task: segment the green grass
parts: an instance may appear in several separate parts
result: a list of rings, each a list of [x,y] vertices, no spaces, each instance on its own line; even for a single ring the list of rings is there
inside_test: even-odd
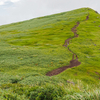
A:
[[[0,26],[0,100],[81,100],[100,100],[100,40],[100,15],[93,10],[89,8],[83,8],[77,9],[72,11],[41,17],[29,20],[22,22],[14,23],[7,25]],[[77,29],[77,33],[79,34],[79,38],[73,38],[70,42],[69,48],[75,53],[76,53],[81,63],[78,67],[70,68],[59,74],[55,76],[49,77],[45,75],[48,71],[70,64],[69,63],[72,58],[72,53],[68,51],[68,49],[62,46],[64,44],[65,40],[69,38],[74,36],[73,31],[72,33],[71,28],[75,25],[77,21],[81,22]],[[85,21],[86,17],[89,13],[89,20]],[[70,80],[70,83],[66,82]]]

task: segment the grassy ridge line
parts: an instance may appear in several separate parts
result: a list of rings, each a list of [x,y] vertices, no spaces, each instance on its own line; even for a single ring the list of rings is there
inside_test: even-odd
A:
[[[62,19],[63,20],[56,22],[56,24],[51,24],[52,28],[48,28],[44,29],[42,26],[42,29],[39,29],[34,31],[34,29],[32,30],[26,30],[29,32],[22,31],[21,33],[14,35],[11,35],[11,37],[10,36],[9,34],[9,37],[7,37],[11,39],[8,39],[8,42],[12,44],[21,45],[21,46],[26,45],[34,46],[35,47],[39,45],[44,48],[46,44],[47,47],[47,45],[51,47],[51,46],[55,44],[56,48],[58,44],[59,45],[62,46],[62,43],[63,45],[65,38],[66,40],[66,35],[67,37],[71,37],[74,35],[70,33],[72,33],[70,30],[71,26],[72,27],[74,19],[75,20],[78,20],[76,21],[80,20],[83,16],[81,15],[80,19],[78,17],[80,16],[78,15],[77,14],[76,19],[75,18],[73,19],[71,18],[72,21],[68,20],[64,21],[63,17]],[[12,38],[13,36],[15,37],[13,38]],[[69,25],[69,21],[70,23]],[[66,31],[67,29],[67,33]],[[84,13],[83,14],[84,16]],[[48,24],[47,25],[48,27]]]
[[[62,16],[65,21],[70,19],[70,22],[72,18],[73,19],[74,18],[75,20],[75,16],[72,15],[79,15],[79,16],[83,15],[83,11],[85,15],[88,11],[87,8],[80,8],[82,9],[78,9],[66,12],[55,14],[47,16],[43,16],[43,17],[36,18],[29,20],[21,22],[9,24],[8,25],[4,25],[0,26],[0,29],[3,30],[4,29],[13,30],[17,29],[18,30],[22,29],[22,25],[23,27],[25,31],[25,28],[24,27],[27,26],[29,27],[26,27],[26,29],[33,29],[35,28],[35,30],[38,25],[38,28],[42,28],[40,26],[44,27],[42,26],[44,25],[48,26],[46,25],[51,24],[57,23],[57,20],[62,20]],[[10,28],[12,29],[9,29]]]
[[[52,99],[50,100],[56,99],[54,100],[79,99],[85,99],[90,98],[99,100],[100,94],[99,82],[100,82],[99,78],[100,70],[99,62],[100,56],[99,46],[100,44],[99,40],[100,36],[99,33],[99,29],[100,15],[95,13],[95,11],[89,8],[81,8],[83,9],[78,9],[70,12],[39,18],[28,21],[13,24],[9,25],[0,26],[0,77],[0,91],[0,99],[2,100],[6,99],[31,100],[43,100],[43,99],[47,100]],[[71,40],[69,47],[74,52],[78,51],[77,52],[80,61],[82,61],[82,65],[79,65],[81,66],[70,69],[69,69],[60,74],[56,76],[50,77],[45,76],[46,72],[60,67],[66,65],[66,63],[68,64],[72,57],[72,55],[69,51],[62,47],[63,43],[66,38],[73,37],[73,33],[71,32],[71,28],[74,26],[77,21],[81,22],[77,30],[78,30],[79,37],[76,39]],[[89,11],[90,17],[89,21],[84,22],[84,20]],[[67,63],[66,61],[67,58]]]

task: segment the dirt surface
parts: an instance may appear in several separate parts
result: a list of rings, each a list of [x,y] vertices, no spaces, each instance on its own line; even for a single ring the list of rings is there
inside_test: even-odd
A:
[[[78,37],[78,36],[76,28],[78,27],[80,23],[78,21],[77,23],[71,30],[74,34],[74,38],[77,37]],[[65,42],[63,46],[67,47],[69,45],[69,41],[73,38],[68,38],[70,39],[65,40]]]
[[[89,18],[89,13],[86,17],[86,20],[90,19]]]
[[[78,61],[78,59],[77,55],[70,50],[68,46],[68,50],[73,54],[72,59],[70,62],[71,63],[67,66],[64,66],[54,70],[47,73],[46,76],[51,76],[59,74],[65,70],[69,68],[76,67],[74,66],[78,66],[82,63]],[[77,30],[76,29],[79,25],[81,23],[77,22],[76,25],[70,30],[74,33],[74,37],[73,38],[74,38],[78,37]],[[72,38],[68,38],[70,39],[65,40],[65,42],[63,46],[66,47],[69,45],[69,42]],[[90,19],[89,18],[89,13],[86,17],[86,20]]]
[[[76,60],[72,60],[71,59],[70,64],[69,66],[64,66],[54,70],[47,73],[46,75],[49,76],[57,75],[58,74],[69,68],[71,68],[77,66],[81,64],[78,60],[74,59]]]

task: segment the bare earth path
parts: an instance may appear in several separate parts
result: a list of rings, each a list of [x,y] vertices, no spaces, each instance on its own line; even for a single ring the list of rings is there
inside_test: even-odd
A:
[[[65,70],[69,68],[76,67],[74,66],[78,66],[82,63],[78,61],[78,58],[76,54],[74,53],[68,48],[69,51],[73,54],[72,59],[70,62],[71,63],[67,66],[64,66],[54,70],[47,73],[46,76],[51,76],[59,74]],[[78,21],[76,24],[71,30],[74,34],[74,38],[77,38],[78,36],[76,28],[78,27],[80,23]],[[65,42],[63,46],[66,47],[69,45],[69,41],[73,38],[68,38],[70,39],[65,40]],[[89,18],[89,13],[87,17],[86,15],[86,20],[90,19]]]

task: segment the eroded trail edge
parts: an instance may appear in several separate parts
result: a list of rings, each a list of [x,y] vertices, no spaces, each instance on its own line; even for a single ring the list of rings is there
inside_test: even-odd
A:
[[[64,66],[54,70],[47,73],[46,76],[53,76],[59,74],[65,70],[69,68],[76,67],[74,66],[78,66],[82,63],[78,61],[78,59],[77,55],[70,50],[68,46],[68,49],[73,55],[72,58],[73,59],[69,62],[71,63],[67,66]],[[78,36],[76,28],[78,27],[80,23],[78,21],[76,24],[71,30],[74,34],[74,37],[73,38],[69,38],[66,40],[65,41],[64,45],[62,46],[67,47],[69,44],[70,40],[74,38],[77,38]],[[86,15],[86,20],[90,19],[89,18],[89,14],[87,17]]]

